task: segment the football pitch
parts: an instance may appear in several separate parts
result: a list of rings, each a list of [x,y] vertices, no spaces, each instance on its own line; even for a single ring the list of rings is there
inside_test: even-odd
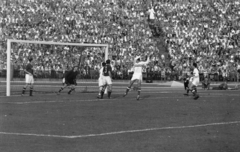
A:
[[[122,97],[127,85],[119,83],[113,87],[112,99],[107,99],[107,94],[103,100],[97,99],[97,84],[89,83],[87,87],[80,84],[73,94],[68,95],[66,90],[59,95],[52,93],[59,89],[61,85],[52,87],[49,84],[36,86],[36,90],[43,90],[47,92],[35,92],[33,97],[29,97],[28,93],[24,96],[20,96],[22,86],[12,86],[15,88],[19,88],[20,92],[15,93],[10,98],[0,93],[0,151],[5,152],[76,152],[182,152],[235,152],[240,151],[240,90],[235,91],[203,90],[200,87],[198,91],[200,96],[199,100],[193,100],[191,96],[184,96],[184,89],[165,86],[162,87],[155,84],[143,84],[142,88],[141,99],[136,101],[137,92],[133,90],[129,92],[128,96]],[[5,90],[3,86],[1,90]]]

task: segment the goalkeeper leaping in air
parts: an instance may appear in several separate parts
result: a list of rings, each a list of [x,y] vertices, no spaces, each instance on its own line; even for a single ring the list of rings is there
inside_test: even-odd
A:
[[[72,70],[66,73],[65,77],[65,81],[64,86],[60,88],[60,90],[56,93],[58,94],[67,87],[71,88],[70,89],[68,92],[68,94],[72,94],[70,93],[75,90],[75,86],[77,85],[76,80],[77,75],[79,74],[78,68],[76,65]]]
[[[147,61],[143,62],[144,61],[141,61],[140,57],[136,57],[134,60],[134,64],[133,66],[134,70],[133,70],[134,72],[131,80],[129,85],[126,90],[125,94],[123,96],[125,97],[128,93],[134,83],[137,82],[137,92],[138,90],[137,100],[141,99],[140,98],[141,89],[142,75],[143,67],[147,65],[150,61],[150,57],[148,55]]]

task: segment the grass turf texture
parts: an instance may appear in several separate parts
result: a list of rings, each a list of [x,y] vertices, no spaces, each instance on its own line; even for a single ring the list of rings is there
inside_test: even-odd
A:
[[[35,151],[57,152],[66,151],[103,152],[112,151],[151,152],[155,151],[168,152],[186,152],[190,151],[199,152],[206,151],[210,152],[229,151],[240,151],[239,141],[240,133],[239,129],[240,121],[240,98],[239,91],[212,91],[199,89],[200,98],[194,101],[191,96],[187,97],[183,96],[184,90],[171,88],[151,88],[143,87],[141,97],[143,98],[137,102],[136,98],[137,92],[131,91],[127,97],[121,97],[125,89],[117,88],[113,93],[113,98],[100,100],[96,99],[97,93],[83,93],[79,90],[71,95],[67,95],[66,91],[59,96],[52,93],[46,94],[39,94],[35,93],[34,97],[24,96],[0,97],[0,150],[5,152],[20,151],[28,152]],[[123,84],[122,88],[126,87]],[[91,91],[96,92],[96,90]]]

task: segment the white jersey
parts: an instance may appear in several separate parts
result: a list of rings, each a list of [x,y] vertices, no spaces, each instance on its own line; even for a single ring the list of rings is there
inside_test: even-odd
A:
[[[99,81],[99,86],[102,86],[103,84],[103,66],[99,71],[99,76],[98,83]]]
[[[149,57],[146,62],[139,62],[134,64],[133,68],[133,72],[134,72],[131,80],[137,80],[135,79],[142,81],[142,77],[143,67],[147,65],[149,62]]]
[[[194,68],[193,73],[193,78],[192,83],[193,85],[198,86],[199,82],[199,70],[196,68]]]

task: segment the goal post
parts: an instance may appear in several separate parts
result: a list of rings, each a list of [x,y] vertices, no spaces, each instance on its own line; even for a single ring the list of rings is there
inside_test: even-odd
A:
[[[12,54],[11,49],[12,49],[11,46],[12,43],[21,43],[38,44],[55,45],[75,46],[86,47],[101,47],[105,48],[104,52],[105,54],[104,59],[105,57],[105,62],[108,58],[109,52],[108,50],[109,48],[108,44],[100,44],[82,43],[68,43],[62,42],[44,41],[38,41],[24,40],[20,40],[8,39],[7,42],[7,67],[6,84],[6,96],[10,96],[12,94],[10,93],[11,87],[11,52]]]

